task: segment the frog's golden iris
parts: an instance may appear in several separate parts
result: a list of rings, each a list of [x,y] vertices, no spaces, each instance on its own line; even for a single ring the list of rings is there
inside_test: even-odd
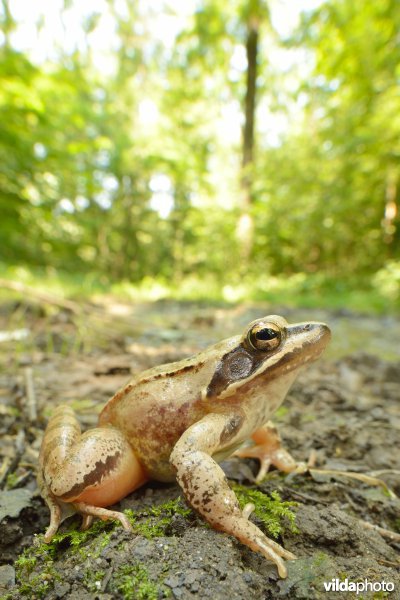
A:
[[[280,344],[282,336],[282,332],[279,326],[272,322],[266,322],[260,321],[249,330],[247,338],[250,344],[254,349],[266,352],[276,349]]]

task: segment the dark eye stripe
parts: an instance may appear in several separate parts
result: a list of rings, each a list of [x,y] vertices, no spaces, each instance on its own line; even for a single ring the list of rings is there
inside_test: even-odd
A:
[[[218,364],[211,380],[207,388],[207,397],[217,396],[223,392],[230,385],[236,381],[244,380],[255,371],[265,359],[264,355],[252,353],[240,344],[238,347],[224,355]]]

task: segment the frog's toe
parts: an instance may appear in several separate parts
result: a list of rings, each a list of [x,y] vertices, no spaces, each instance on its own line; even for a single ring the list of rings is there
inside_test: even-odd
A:
[[[249,518],[255,509],[255,505],[252,503],[247,503],[244,507],[242,511],[242,514],[243,518],[248,519],[250,519]]]
[[[228,533],[230,533],[253,550],[260,553],[266,558],[276,564],[281,577],[287,577],[287,570],[283,560],[293,560],[297,558],[293,553],[285,549],[276,542],[267,537],[255,524],[250,521],[244,521],[241,519],[227,519],[224,524],[224,530]]]
[[[90,526],[94,516],[103,520],[113,519],[119,521],[125,530],[132,531],[132,527],[127,516],[123,513],[117,511],[113,511],[108,509],[91,505],[81,502],[73,503],[73,504],[77,511],[83,515],[83,528],[87,528],[86,525]]]
[[[255,482],[260,483],[267,473],[271,465],[286,473],[304,473],[307,469],[307,465],[296,461],[287,450],[282,447],[281,439],[279,433],[274,425],[270,421],[268,423],[253,433],[252,438],[256,445],[239,449],[234,455],[243,458],[257,458],[260,462],[260,467]]]
[[[52,539],[57,532],[61,522],[61,518],[62,512],[60,507],[55,501],[51,502],[46,497],[46,502],[50,510],[50,522],[49,526],[46,531],[44,538],[45,543],[50,543]]]
[[[83,531],[89,529],[92,524],[93,520],[93,516],[89,515],[83,515],[81,529]]]

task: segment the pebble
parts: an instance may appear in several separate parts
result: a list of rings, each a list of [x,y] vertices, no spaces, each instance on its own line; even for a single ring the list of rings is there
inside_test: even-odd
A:
[[[0,566],[0,588],[6,589],[11,587],[15,585],[15,568],[10,565],[2,565],[4,566]]]

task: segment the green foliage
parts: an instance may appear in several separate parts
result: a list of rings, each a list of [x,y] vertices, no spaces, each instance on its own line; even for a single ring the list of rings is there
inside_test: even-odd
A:
[[[53,565],[52,553],[48,550],[47,545],[39,541],[40,536],[37,537],[35,545],[24,550],[23,552],[15,562],[16,576],[16,580],[19,587],[19,592],[22,596],[30,598],[43,598],[53,586],[55,581],[60,580],[60,576],[57,573]]]
[[[160,597],[160,593],[163,593],[162,597],[167,597],[168,593],[166,588],[150,580],[147,571],[143,566],[139,565],[122,565],[114,574],[111,581],[110,588],[118,591],[125,600],[156,600]]]
[[[83,582],[85,586],[89,591],[94,593],[99,591],[101,587],[101,583],[104,577],[105,573],[103,570],[94,570],[90,568],[85,571],[84,575]]]
[[[12,473],[12,472],[7,475],[6,484],[6,489],[9,490],[13,489],[16,485],[18,481],[18,476],[16,473]]]
[[[246,504],[251,503],[255,505],[254,513],[262,522],[269,534],[273,537],[277,538],[286,527],[293,533],[299,533],[295,523],[295,514],[292,509],[298,504],[296,502],[282,501],[277,491],[272,491],[269,496],[258,490],[237,484],[234,484],[233,489],[237,496],[242,510]]]
[[[273,29],[273,5],[260,0],[225,2],[218,0],[202,0],[180,25],[169,43],[160,40],[155,25],[163,21],[167,30],[172,11],[166,2],[157,15],[140,3],[107,2],[107,14],[83,13],[79,29],[86,41],[67,50],[60,45],[40,62],[13,46],[13,32],[20,30],[7,1],[3,0],[0,14],[4,32],[0,49],[0,209],[1,262],[8,267],[26,266],[56,277],[62,272],[91,281],[92,286],[120,285],[133,291],[160,286],[168,294],[181,297],[202,296],[272,299],[293,296],[307,304],[347,305],[347,291],[362,290],[350,302],[375,305],[381,311],[399,302],[400,212],[399,208],[400,100],[398,89],[400,46],[394,42],[400,26],[400,4],[395,0],[372,1],[330,0],[304,14],[299,29],[288,39],[281,39]],[[238,228],[241,209],[239,140],[232,137],[224,119],[230,110],[232,129],[239,119],[246,88],[245,44],[248,21],[255,18],[261,21],[257,89],[259,106],[256,130],[257,151],[251,169],[253,235],[251,256],[246,266],[238,268],[243,255]],[[103,15],[115,32],[110,69],[101,69],[90,36],[99,35]],[[303,70],[286,69],[275,56],[289,48],[303,52]],[[288,122],[287,130],[273,142],[273,115]],[[65,3],[63,17],[78,2]]]
[[[112,532],[118,524],[114,521],[108,521],[96,520],[90,528],[84,531],[78,530],[76,526],[65,532],[58,532],[48,544],[44,543],[42,535],[36,536],[35,543],[24,551],[15,563],[17,583],[22,596],[43,598],[60,578],[55,571],[54,562],[68,544],[70,553],[79,555],[82,560],[91,562],[87,569],[83,562],[83,583],[91,593],[97,592],[104,576],[103,570],[93,571],[93,560],[99,557],[103,549],[108,546]],[[167,527],[171,522],[173,516],[177,514],[186,517],[191,514],[191,510],[185,505],[182,499],[179,497],[157,506],[151,507],[139,513],[130,510],[126,511],[136,533],[149,539],[155,537],[164,535]],[[150,581],[146,570],[140,565],[124,565],[114,574],[110,587],[120,592],[124,598],[136,598],[146,600],[151,600],[159,597],[160,589],[164,597],[168,597],[168,589]]]
[[[186,517],[192,513],[191,509],[186,506],[180,497],[160,505],[149,508],[144,512],[136,513],[131,510],[126,510],[125,513],[128,517],[132,525],[135,532],[149,539],[164,535],[166,530],[174,515],[179,515]],[[150,517],[143,519],[144,516]]]

